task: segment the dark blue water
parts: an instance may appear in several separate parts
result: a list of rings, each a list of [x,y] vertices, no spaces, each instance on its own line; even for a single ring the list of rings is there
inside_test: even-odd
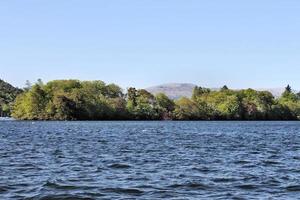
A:
[[[0,199],[130,199],[257,199],[300,199],[300,122],[33,122],[13,122],[0,122]]]

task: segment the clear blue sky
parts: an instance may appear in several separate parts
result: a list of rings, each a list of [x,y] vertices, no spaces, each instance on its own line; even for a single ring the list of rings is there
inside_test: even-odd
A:
[[[108,83],[114,82],[124,87],[132,85],[141,88],[163,83],[176,82],[188,82],[210,87],[221,86],[225,84],[232,88],[255,87],[282,87],[289,83],[295,88],[300,88],[300,0],[294,0],[125,0],[2,0],[0,4],[0,78],[22,87],[26,80],[34,81],[39,78],[45,80],[74,78],[83,80],[96,79],[103,80]]]

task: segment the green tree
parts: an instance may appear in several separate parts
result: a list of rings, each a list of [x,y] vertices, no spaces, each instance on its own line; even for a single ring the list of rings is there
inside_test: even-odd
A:
[[[131,89],[130,87],[127,91],[127,98],[129,103],[132,104],[133,107],[136,106],[137,92],[137,90],[136,89],[131,87]]]
[[[197,98],[198,97],[204,94],[210,93],[211,91],[210,89],[206,88],[204,88],[196,86],[193,90],[192,96],[192,100],[196,100]]]
[[[282,95],[281,98],[281,100],[286,101],[295,101],[299,100],[296,94],[292,92],[292,89],[290,85],[288,85],[285,89],[285,90]]]
[[[164,93],[160,93],[155,96],[157,104],[162,108],[166,110],[167,112],[171,112],[174,111],[175,107],[175,105],[174,101],[169,98]]]
[[[221,89],[221,91],[225,91],[230,89],[226,86],[228,85],[224,85]]]
[[[55,95],[52,101],[47,106],[47,110],[49,115],[50,114],[52,120],[72,120],[76,119],[75,114],[76,110],[75,106],[76,106],[75,102],[63,95]]]
[[[238,95],[241,100],[243,106],[242,109],[242,114],[241,112],[242,119],[251,120],[265,120],[272,119],[271,117],[273,116],[272,112],[272,107],[275,103],[275,101],[274,97],[270,92],[264,91],[256,91],[252,89],[248,89],[246,90],[242,90],[238,92]]]
[[[164,119],[172,119],[172,113],[175,109],[175,105],[174,101],[168,98],[169,97],[162,93],[160,93],[155,96],[155,97],[157,104],[159,108],[159,112],[162,114],[161,118]]]
[[[42,79],[38,79],[36,84],[40,86],[41,88],[44,84],[43,82]]]
[[[127,96],[128,96],[128,100],[127,107],[128,111],[130,114],[134,119],[143,120],[151,120],[160,119],[161,115],[162,115],[161,111],[157,105],[155,97],[150,93],[147,91],[143,89],[139,90],[135,90],[134,88],[129,88]]]
[[[184,97],[176,101],[175,102],[176,106],[174,112],[175,119],[180,120],[195,120],[199,118],[199,111],[198,107],[196,103],[187,98]]]
[[[124,95],[121,88],[118,85],[114,84],[110,84],[106,86],[106,89],[105,96],[109,98],[119,98],[124,96]]]
[[[28,80],[26,80],[25,84],[24,91],[29,91],[31,89],[32,85],[30,81]]]
[[[294,94],[290,85],[288,85],[285,90],[281,97],[279,98],[278,103],[283,107],[288,108],[290,112],[294,119],[300,119],[300,100],[296,94],[295,93]]]
[[[18,97],[14,106],[14,110],[12,114],[13,117],[21,119],[35,120],[36,119],[44,119],[45,114],[46,98],[46,94],[44,90],[38,85],[34,85],[31,90],[19,96]]]

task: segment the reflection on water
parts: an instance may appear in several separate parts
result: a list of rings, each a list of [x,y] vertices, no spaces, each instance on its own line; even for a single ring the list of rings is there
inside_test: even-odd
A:
[[[2,121],[0,127],[0,199],[163,199],[278,199],[299,198],[300,194],[300,122],[294,122],[34,122]]]

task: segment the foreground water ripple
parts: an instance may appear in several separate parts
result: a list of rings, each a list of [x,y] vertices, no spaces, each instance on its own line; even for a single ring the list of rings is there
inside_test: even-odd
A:
[[[300,122],[294,122],[28,122],[6,121],[0,123],[0,199],[25,199],[29,200],[52,199],[157,199],[300,199]]]

